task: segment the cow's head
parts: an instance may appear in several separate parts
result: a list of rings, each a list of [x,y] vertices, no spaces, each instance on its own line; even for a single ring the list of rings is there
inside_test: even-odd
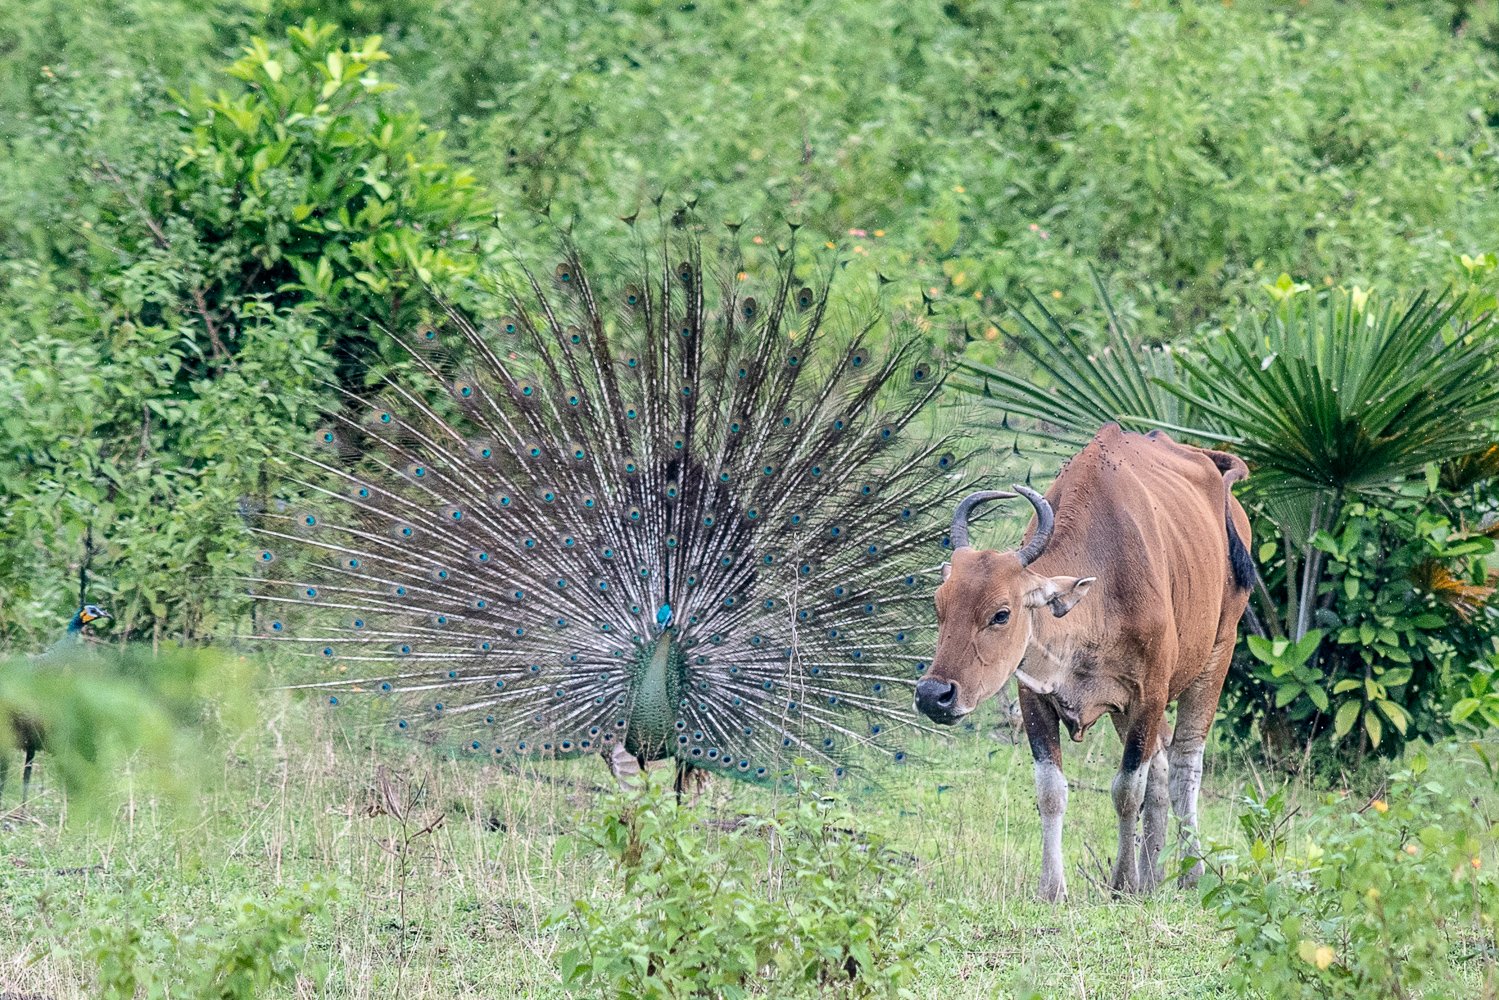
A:
[[[1029,568],[1050,543],[1055,519],[1049,501],[1031,489],[1017,485],[1014,492],[985,491],[972,494],[957,505],[951,527],[952,560],[943,567],[943,581],[936,593],[938,639],[931,667],[915,689],[916,706],[936,723],[954,723],[1000,689],[1014,673],[1035,690],[1041,686],[1018,668],[1032,640],[1033,615],[1041,611],[1061,618],[1085,596],[1095,577],[1043,576]],[[969,544],[967,519],[972,510],[982,502],[1023,496],[1036,508],[1037,528],[1031,539],[1020,549],[1002,552],[975,549]]]

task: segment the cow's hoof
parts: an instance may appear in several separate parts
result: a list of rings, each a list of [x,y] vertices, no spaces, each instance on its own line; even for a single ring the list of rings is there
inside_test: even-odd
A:
[[[1038,889],[1037,897],[1040,901],[1054,904],[1063,902],[1067,896],[1065,881],[1061,879],[1051,880],[1043,879]]]

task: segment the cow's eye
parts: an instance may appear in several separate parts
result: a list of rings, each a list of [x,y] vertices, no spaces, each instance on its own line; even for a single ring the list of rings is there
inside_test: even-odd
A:
[[[1010,618],[1011,613],[1009,609],[1000,609],[993,614],[991,621],[991,625],[1003,625],[1007,623]]]

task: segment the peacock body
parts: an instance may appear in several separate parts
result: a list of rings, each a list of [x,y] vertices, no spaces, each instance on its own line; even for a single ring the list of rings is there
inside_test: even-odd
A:
[[[931,641],[931,575],[941,558],[943,511],[962,490],[949,444],[921,414],[942,381],[916,331],[887,332],[877,307],[835,307],[829,279],[802,281],[794,244],[746,257],[734,236],[708,251],[692,226],[659,235],[637,237],[636,280],[601,288],[569,242],[546,281],[527,270],[507,284],[508,315],[485,321],[445,306],[443,323],[396,337],[411,358],[403,373],[335,412],[288,476],[299,498],[261,522],[260,633],[324,662],[329,675],[311,684],[334,706],[366,692],[389,698],[391,726],[494,759],[617,753],[759,780],[777,780],[797,758],[842,767],[851,747],[870,743],[903,757],[890,733],[912,726],[911,693]]]

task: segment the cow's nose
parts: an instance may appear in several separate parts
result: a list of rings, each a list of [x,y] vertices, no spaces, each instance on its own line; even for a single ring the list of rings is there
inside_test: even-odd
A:
[[[918,683],[915,690],[916,706],[921,712],[937,721],[949,721],[957,694],[957,685],[951,682],[935,678],[925,678]]]

